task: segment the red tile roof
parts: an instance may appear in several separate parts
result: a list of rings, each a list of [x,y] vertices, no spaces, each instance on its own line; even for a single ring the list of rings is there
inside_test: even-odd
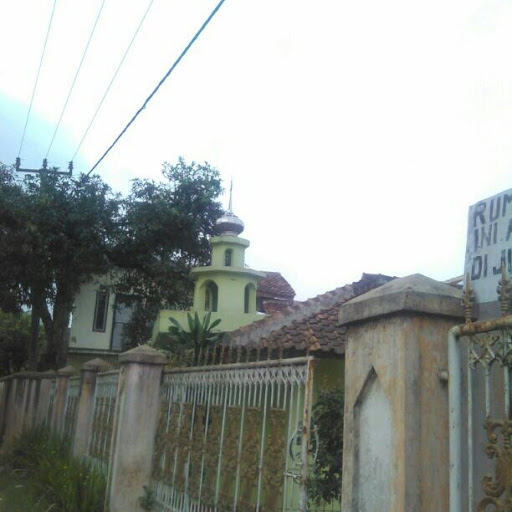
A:
[[[340,306],[345,302],[374,288],[381,286],[395,278],[378,274],[364,274],[359,281],[336,289],[301,303],[297,303],[281,312],[271,315],[259,321],[225,334],[224,341],[228,343],[247,345],[268,344],[301,350],[305,350],[309,344],[310,349],[339,353],[344,353],[346,328],[337,325],[337,317]]]
[[[265,273],[265,277],[260,280],[258,284],[257,293],[258,297],[286,299],[293,300],[295,292],[286,279],[278,272],[262,271]]]

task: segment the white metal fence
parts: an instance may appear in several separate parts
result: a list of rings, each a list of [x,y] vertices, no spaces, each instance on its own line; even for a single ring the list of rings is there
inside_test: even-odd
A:
[[[155,494],[158,512],[183,511],[286,511],[306,509],[307,493],[306,489],[314,362],[310,356],[302,358],[178,369],[165,373],[161,391],[161,409],[153,469],[152,488]]]

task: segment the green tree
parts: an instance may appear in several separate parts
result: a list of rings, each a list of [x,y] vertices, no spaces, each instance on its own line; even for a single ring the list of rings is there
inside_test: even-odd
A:
[[[162,171],[163,178],[161,182],[146,180],[135,180],[129,195],[124,203],[123,229],[113,255],[117,271],[122,277],[114,281],[116,292],[133,296],[137,302],[131,322],[125,327],[125,338],[131,346],[146,341],[150,335],[150,325],[160,310],[166,308],[185,308],[191,305],[193,283],[189,275],[191,267],[207,264],[210,256],[209,239],[214,233],[215,223],[223,212],[219,199],[222,189],[219,172],[208,164],[187,163],[181,157],[175,166],[165,162]]]
[[[67,328],[75,297],[81,285],[100,275],[110,275],[114,291],[134,297],[137,303],[134,317],[128,328],[128,338],[135,344],[148,339],[148,325],[160,308],[188,304],[192,285],[189,275],[190,267],[208,262],[209,252],[208,237],[213,234],[215,222],[222,212],[218,198],[222,190],[218,171],[207,164],[188,164],[181,158],[176,165],[164,164],[162,182],[134,180],[130,195],[122,201],[97,175],[72,177],[48,173],[18,179],[10,168],[0,167],[0,308],[16,310],[22,304],[32,307],[34,320],[41,319],[46,333],[47,349],[42,362],[44,368],[57,368],[65,365],[67,354]],[[35,369],[37,345],[31,344],[30,366]],[[34,322],[31,329],[36,333],[38,323]]]
[[[26,313],[7,313],[0,310],[0,377],[11,373],[20,371],[25,364],[28,358],[28,353],[31,336],[31,323],[30,314]],[[44,333],[40,331],[39,336],[40,343],[44,344]]]
[[[96,275],[109,270],[109,254],[117,237],[119,226],[119,199],[98,176],[89,177],[82,175],[76,178],[49,173],[17,179],[10,170],[3,167],[0,171],[0,254],[2,261],[0,272],[0,281],[9,283],[25,303],[31,307],[34,313],[33,317],[41,319],[46,333],[47,343],[43,366],[55,368],[65,365],[67,354],[67,330],[75,296],[81,285]],[[36,362],[36,346],[32,343],[30,349],[30,366],[33,370]]]
[[[334,388],[321,391],[313,407],[312,416],[317,434],[317,454],[312,466],[312,473],[308,481],[308,497],[310,502],[317,506],[323,503],[330,504],[341,499],[343,444],[344,392],[342,388]]]

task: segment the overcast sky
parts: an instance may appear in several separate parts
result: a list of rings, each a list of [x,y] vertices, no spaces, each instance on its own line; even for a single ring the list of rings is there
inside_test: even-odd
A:
[[[186,160],[207,161],[219,169],[228,189],[231,176],[234,181],[234,212],[244,221],[251,244],[246,261],[255,269],[281,271],[295,289],[298,299],[305,299],[358,279],[364,271],[402,276],[417,272],[443,280],[463,273],[467,209],[476,201],[512,187],[512,65],[512,3],[505,0],[368,0],[364,2],[341,0],[227,0],[204,33],[124,137],[96,171],[115,189],[127,192],[132,178],[159,178],[162,161],[175,162],[181,154]],[[154,0],[146,19],[97,118],[75,159],[75,171],[88,171],[130,119],[215,6],[213,0]],[[13,163],[18,151],[46,31],[54,0],[0,0],[0,162]],[[21,156],[24,167],[39,167],[49,145],[102,0],[58,0]],[[107,0],[49,156],[50,164],[65,167],[72,156],[150,0]]]

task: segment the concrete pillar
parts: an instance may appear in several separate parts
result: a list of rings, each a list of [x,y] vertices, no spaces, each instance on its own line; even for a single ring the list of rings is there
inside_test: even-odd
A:
[[[460,290],[417,274],[402,279],[398,279],[349,301],[341,307],[339,318],[340,323],[348,326],[346,353],[343,482],[342,508],[344,512],[425,512],[449,510],[448,464],[448,387],[444,377],[447,366],[447,333],[452,326],[460,323],[463,316]]]
[[[145,345],[136,348],[120,355],[119,359],[121,366],[119,379],[115,418],[108,481],[108,503],[110,512],[140,512],[139,498],[143,495],[143,486],[149,483],[151,473],[155,438],[158,420],[160,383],[165,357],[155,349]]]
[[[73,442],[73,454],[77,456],[84,456],[88,454],[88,446],[90,438],[94,412],[94,401],[97,375],[99,371],[105,371],[109,369],[110,365],[102,359],[97,358],[87,362],[82,366],[81,373],[81,383],[80,394],[77,413],[76,425]]]
[[[54,432],[61,434],[63,430],[65,409],[69,382],[69,378],[76,373],[76,369],[72,366],[67,366],[57,371],[57,380],[56,384],[54,408],[52,421],[51,425]]]

